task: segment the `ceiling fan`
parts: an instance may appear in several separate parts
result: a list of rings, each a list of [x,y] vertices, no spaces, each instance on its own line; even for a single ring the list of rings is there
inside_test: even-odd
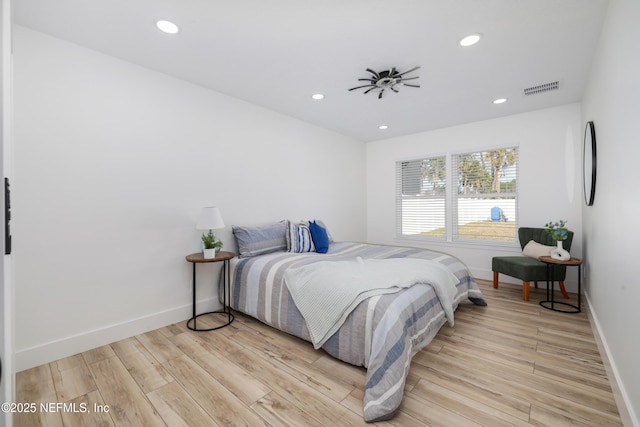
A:
[[[379,90],[378,99],[381,99],[386,89],[389,89],[396,93],[400,92],[396,86],[401,85],[419,88],[419,84],[413,84],[405,83],[405,81],[418,79],[420,76],[410,77],[403,77],[404,75],[421,68],[417,66],[401,73],[397,71],[395,67],[392,67],[392,69],[379,72],[374,71],[368,68],[365,70],[370,73],[372,77],[358,79],[358,81],[366,81],[370,84],[359,86],[349,89],[349,91],[355,90],[355,89],[368,88],[364,93],[365,94],[377,89]]]

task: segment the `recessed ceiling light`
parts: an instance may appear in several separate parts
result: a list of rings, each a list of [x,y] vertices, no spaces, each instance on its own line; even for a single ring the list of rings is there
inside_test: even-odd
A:
[[[166,33],[171,34],[175,34],[179,32],[179,27],[175,24],[172,22],[165,20],[160,20],[156,22],[156,24],[157,28]]]
[[[473,34],[465,37],[460,40],[459,43],[460,46],[467,47],[471,46],[475,44],[480,40],[481,36],[480,34]]]
[[[381,125],[377,127],[381,130],[385,130],[388,129],[388,125]]]
[[[501,104],[506,102],[508,100],[505,98],[498,98],[500,99],[496,99],[492,102],[495,104]]]
[[[322,100],[324,97],[324,95],[319,93],[311,95],[312,99],[317,100]]]

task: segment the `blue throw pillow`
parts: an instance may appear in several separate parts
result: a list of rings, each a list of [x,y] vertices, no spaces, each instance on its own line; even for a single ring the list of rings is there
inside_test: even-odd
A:
[[[313,221],[309,223],[309,227],[316,252],[321,253],[327,253],[329,246],[329,239],[328,234],[325,228]]]

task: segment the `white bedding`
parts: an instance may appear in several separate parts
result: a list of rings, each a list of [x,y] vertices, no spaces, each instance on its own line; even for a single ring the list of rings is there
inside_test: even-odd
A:
[[[320,262],[286,270],[284,277],[292,298],[305,320],[314,347],[318,349],[336,332],[359,303],[372,296],[397,292],[418,283],[427,283],[433,287],[439,299],[449,324],[453,326],[454,299],[457,293],[456,286],[460,281],[448,268],[437,262],[429,260],[404,258],[390,259],[363,259],[359,257],[352,261]]]

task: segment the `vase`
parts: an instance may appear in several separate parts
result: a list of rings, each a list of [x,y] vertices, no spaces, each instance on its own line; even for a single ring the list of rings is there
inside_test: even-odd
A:
[[[213,249],[203,249],[203,258],[208,259],[212,259],[216,257],[216,252],[217,252],[216,248],[211,248]]]
[[[558,239],[557,243],[557,247],[551,251],[550,256],[551,258],[562,261],[566,261],[570,259],[570,255],[568,251],[564,250],[563,245],[563,241]]]

